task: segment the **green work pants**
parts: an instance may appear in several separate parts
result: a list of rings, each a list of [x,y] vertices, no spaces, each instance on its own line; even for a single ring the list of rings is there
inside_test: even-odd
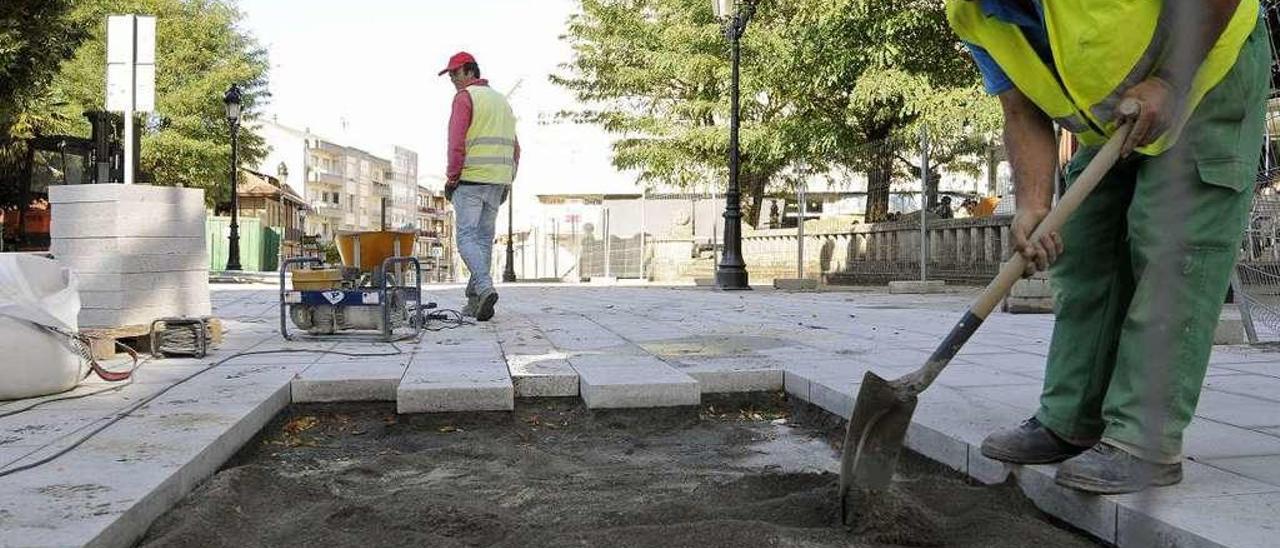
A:
[[[1194,414],[1211,352],[1213,338],[1247,220],[1263,138],[1270,60],[1266,27],[1261,23],[1246,43],[1235,66],[1195,110],[1177,146],[1156,158],[1134,154],[1116,165],[1060,232],[1066,249],[1051,271],[1057,317],[1037,419],[1054,432],[1070,440],[1102,439],[1147,460],[1170,463],[1181,459],[1182,433]],[[1087,147],[1074,156],[1066,171],[1070,185],[1098,151]]]

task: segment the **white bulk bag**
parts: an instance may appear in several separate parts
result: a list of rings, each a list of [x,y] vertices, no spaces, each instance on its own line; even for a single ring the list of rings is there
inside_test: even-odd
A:
[[[0,400],[35,397],[71,390],[87,373],[87,367],[68,336],[56,334],[39,326],[47,326],[65,333],[74,333],[78,330],[77,318],[80,308],[77,277],[73,271],[62,267],[54,260],[27,254],[0,254]]]

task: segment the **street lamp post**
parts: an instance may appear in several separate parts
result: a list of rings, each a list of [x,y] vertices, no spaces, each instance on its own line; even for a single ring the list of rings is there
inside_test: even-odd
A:
[[[724,215],[725,227],[723,232],[724,248],[716,273],[716,286],[722,290],[750,290],[749,278],[742,252],[741,230],[740,157],[739,137],[740,129],[740,40],[750,19],[754,14],[757,0],[713,0],[715,15],[726,22],[726,34],[732,45],[731,98],[729,155],[730,178]]]
[[[513,230],[513,220],[514,192],[510,192],[508,207],[508,229],[506,249],[506,263],[503,275],[503,282],[509,283],[517,281],[514,265]]]
[[[241,114],[241,91],[238,85],[233,84],[226,93],[224,97],[227,118],[231,132],[231,180],[230,184],[231,198],[231,217],[228,260],[226,266],[226,271],[241,271],[238,223],[238,137],[239,121]]]

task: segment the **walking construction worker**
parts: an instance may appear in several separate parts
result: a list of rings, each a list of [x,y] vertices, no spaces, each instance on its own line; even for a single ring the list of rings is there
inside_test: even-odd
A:
[[[1057,318],[1038,412],[1022,425],[994,433],[983,442],[982,454],[997,460],[1022,464],[1063,462],[1057,473],[1057,483],[1093,493],[1122,493],[1181,481],[1182,435],[1196,408],[1218,319],[1246,221],[1264,134],[1264,114],[1270,75],[1268,38],[1257,0],[1150,1],[1066,0],[947,0],[948,21],[976,59],[988,92],[998,96],[1005,114],[1005,140],[1015,177],[1016,211],[1011,232],[1017,249],[1029,260],[1028,272],[1051,268]],[[1061,231],[1035,242],[1027,239],[1050,208],[1055,184],[1055,124],[1074,133],[1082,146],[1065,170],[1070,185],[1110,135],[1127,122],[1133,127],[1119,161]]]
[[[516,119],[506,97],[489,87],[487,80],[481,79],[481,71],[473,56],[464,51],[452,57],[440,75],[448,74],[457,91],[453,103],[449,126],[446,195],[454,205],[458,252],[471,273],[465,292],[468,302],[462,313],[484,322],[492,319],[498,298],[490,271],[498,208],[508,199],[519,161],[520,149],[516,135]]]

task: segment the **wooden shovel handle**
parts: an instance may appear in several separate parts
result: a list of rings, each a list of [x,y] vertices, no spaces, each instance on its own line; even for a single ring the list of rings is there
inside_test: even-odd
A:
[[[1031,236],[1029,241],[1037,241],[1046,235],[1060,230],[1066,221],[1097,186],[1119,158],[1120,151],[1129,133],[1131,126],[1125,125],[1119,129],[1094,157],[1086,168],[1067,191],[1036,228]],[[971,313],[984,321],[1022,276],[1026,266],[1026,259],[1021,253],[1015,252],[996,277],[970,308]]]
[[[1020,253],[1015,253],[934,352],[922,367],[893,381],[903,398],[913,397],[928,388],[1021,277],[1025,270],[1026,260]],[[1121,127],[1102,148],[1057,204],[1032,232],[1031,241],[1038,240],[1047,234],[1060,230],[1067,220],[1094,189],[1119,158],[1119,153],[1130,131],[1130,125]]]

